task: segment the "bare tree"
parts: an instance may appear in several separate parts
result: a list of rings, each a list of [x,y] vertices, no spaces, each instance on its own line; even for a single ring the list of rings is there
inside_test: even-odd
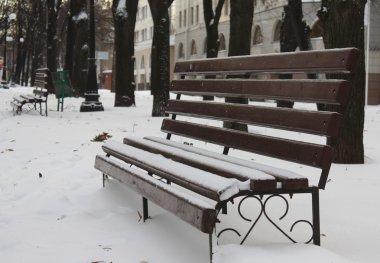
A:
[[[165,110],[168,98],[169,98],[169,60],[170,56],[169,47],[170,19],[168,10],[174,0],[148,0],[154,24],[154,31],[152,45],[152,58],[151,81],[151,91],[153,95],[153,103],[152,116],[165,116]]]
[[[297,47],[303,51],[312,49],[310,38],[310,29],[305,20],[303,19],[302,2],[301,0],[288,0],[288,4],[284,6],[284,10],[282,20],[280,34],[280,52],[290,52],[295,51]],[[277,101],[277,107],[286,107],[291,108],[294,104],[293,102],[283,101]],[[282,79],[291,79],[293,74],[281,74],[280,77]],[[308,77],[313,79],[316,78],[316,74],[309,74]]]
[[[336,146],[335,162],[340,163],[364,163],[364,151],[363,140],[364,118],[365,92],[365,67],[364,36],[364,10],[367,0],[323,0],[321,10],[317,13],[323,24],[323,39],[326,49],[334,48],[355,47],[361,51],[359,65],[355,73],[349,77],[352,84],[351,92],[344,119],[342,133],[338,140],[329,142]],[[326,110],[332,110],[337,108],[335,106],[326,105]],[[329,78],[336,78],[337,76],[332,74],[327,76]]]
[[[58,55],[57,46],[59,39],[57,35],[57,20],[58,14],[62,1],[63,0],[46,0],[47,8],[47,18],[48,16],[47,23],[47,66],[50,70],[51,72],[55,72],[57,69],[57,61]],[[52,90],[48,91],[51,92],[55,92]]]
[[[220,0],[218,1],[214,12],[213,7],[213,0],[203,0],[204,19],[205,23],[207,39],[207,58],[214,58],[218,56],[219,46],[219,38],[218,27],[221,14],[225,0]]]
[[[254,7],[254,0],[235,0],[230,2],[231,11],[230,16],[230,35],[228,51],[228,56],[250,55],[251,41],[251,36],[252,26]],[[247,130],[247,125],[236,123],[225,122],[224,125],[225,127],[234,129],[243,130]],[[226,102],[235,103],[247,104],[249,100],[242,98],[225,98]],[[229,76],[229,78],[239,77],[239,78],[248,76]]]
[[[112,10],[114,22],[115,34],[115,42],[114,46],[115,50],[115,67],[113,73],[113,84],[115,92],[115,106],[131,106],[136,104],[135,100],[134,61],[135,60],[134,53],[134,34],[138,1],[139,0],[120,1],[122,0],[113,0]]]
[[[220,41],[219,43],[219,34],[218,30],[219,22],[225,0],[219,0],[215,8],[215,12],[213,9],[213,0],[203,0],[204,19],[205,23],[207,39],[207,50],[206,54],[207,58],[216,58],[218,55]],[[203,99],[206,100],[213,100],[213,96],[204,96]],[[205,77],[208,78],[215,78],[214,74]]]

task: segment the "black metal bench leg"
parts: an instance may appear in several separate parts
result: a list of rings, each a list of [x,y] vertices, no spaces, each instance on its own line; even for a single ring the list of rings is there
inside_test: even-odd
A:
[[[313,242],[315,245],[319,245],[321,244],[320,239],[320,222],[319,203],[319,189],[315,189],[312,193],[312,199],[313,219]]]
[[[148,210],[148,200],[144,197],[142,198],[143,202],[143,219],[144,223],[149,217]]]
[[[105,182],[108,178],[108,176],[107,175],[103,173],[103,189],[105,186]]]

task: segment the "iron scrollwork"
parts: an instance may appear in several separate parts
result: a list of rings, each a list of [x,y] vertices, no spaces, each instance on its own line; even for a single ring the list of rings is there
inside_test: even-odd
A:
[[[262,196],[258,197],[259,196],[249,195],[241,199],[238,205],[238,212],[240,216],[244,221],[248,222],[252,222],[249,228],[243,237],[241,233],[237,230],[233,228],[225,228],[218,232],[217,237],[219,238],[223,233],[227,232],[231,232],[235,233],[238,237],[242,237],[240,244],[243,244],[251,233],[254,228],[261,217],[264,215],[267,220],[278,230],[287,238],[294,243],[299,243],[294,239],[287,233],[268,215],[267,210],[267,206],[270,200],[274,198],[280,198],[284,202],[285,206],[285,212],[279,217],[279,221],[283,219],[288,215],[289,207],[289,203],[287,199],[283,196],[278,194],[269,195],[264,201]],[[242,212],[242,205],[248,198],[252,198],[257,201],[260,205],[260,211],[257,217],[253,219],[246,217]],[[307,225],[311,228],[312,234],[314,231],[314,227],[310,221],[301,219],[294,222],[291,226],[289,232],[292,232],[296,225],[303,223]],[[314,233],[304,244],[308,244],[314,239]]]

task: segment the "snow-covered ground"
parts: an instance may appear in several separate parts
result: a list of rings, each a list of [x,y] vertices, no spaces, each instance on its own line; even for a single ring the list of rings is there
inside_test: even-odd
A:
[[[101,89],[101,100],[105,108],[104,112],[79,113],[79,108],[83,99],[66,98],[64,112],[56,112],[57,103],[54,96],[49,96],[49,117],[43,117],[33,111],[14,116],[9,103],[15,94],[31,92],[31,88],[19,87],[7,90],[0,89],[0,262],[14,263],[69,262],[85,263],[90,262],[185,263],[208,262],[208,236],[198,231],[171,214],[152,204],[150,212],[152,219],[144,223],[140,222],[141,198],[117,182],[111,181],[103,189],[101,175],[94,167],[95,154],[101,153],[101,143],[91,141],[95,136],[103,132],[109,133],[115,141],[121,141],[126,136],[164,136],[160,131],[161,118],[150,118],[152,99],[148,92],[136,92],[137,108],[113,108],[113,94]],[[263,219],[254,231],[254,238],[245,245],[220,245],[214,258],[216,263],[249,262],[327,262],[380,262],[380,244],[380,106],[368,106],[366,110],[364,141],[365,145],[366,165],[333,165],[326,191],[321,191],[321,247],[301,244],[291,244]],[[290,209],[300,210],[291,215],[295,218],[286,227],[296,220],[304,217],[302,211],[310,215],[309,197],[294,197],[295,206],[290,203]]]

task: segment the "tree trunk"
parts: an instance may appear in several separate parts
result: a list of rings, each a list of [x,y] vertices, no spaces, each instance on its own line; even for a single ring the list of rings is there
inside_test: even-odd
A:
[[[230,16],[230,35],[228,52],[228,56],[250,55],[251,45],[251,38],[252,26],[254,7],[254,0],[235,0],[230,2],[231,11]],[[235,123],[225,122],[223,127],[234,129],[242,130],[247,132],[247,125],[243,124]],[[238,98],[226,98],[225,101],[231,103],[235,103],[248,104],[248,99]],[[229,76],[230,79],[236,77],[240,78],[249,76]]]
[[[48,8],[47,12],[48,16],[47,27],[47,67],[49,68],[50,72],[56,72],[57,68],[57,49],[58,37],[56,33],[57,29],[57,23],[58,11],[60,7],[61,1],[62,0],[47,0],[47,8]],[[52,88],[52,86],[50,91],[49,89],[49,93],[53,93],[54,92]]]
[[[34,28],[33,33],[31,37],[32,53],[32,57],[30,73],[31,81],[31,86],[34,86],[35,71],[37,68],[46,67],[43,59],[44,55],[43,52],[45,49],[46,38],[45,31],[46,20],[45,18],[46,16],[44,3],[41,1],[33,1],[32,6],[33,11],[32,12],[37,17],[34,21]]]
[[[295,51],[298,46],[301,51],[310,50],[312,49],[310,38],[310,28],[303,19],[302,2],[301,0],[288,0],[288,5],[284,5],[284,10],[281,27],[280,36],[280,52],[291,52]],[[277,106],[280,107],[292,108],[294,104],[293,102],[285,101],[277,101]],[[281,74],[279,79],[292,79],[292,74]],[[316,74],[308,74],[308,78],[312,79],[316,78]]]
[[[154,24],[154,31],[152,45],[152,57],[151,80],[151,91],[153,95],[153,103],[152,116],[165,116],[165,110],[169,96],[169,66],[170,52],[169,33],[170,21],[168,9],[173,1],[167,0],[148,0]]]
[[[364,10],[367,0],[358,0],[334,1],[330,0],[322,2],[322,7],[318,14],[324,25],[324,29],[323,38],[326,49],[334,48],[355,47],[361,50],[361,54],[359,64],[356,72],[349,77],[352,83],[352,87],[349,101],[344,118],[344,122],[339,140],[331,140],[330,143],[336,147],[335,163],[364,163],[364,151],[363,140],[364,118],[365,92],[365,85],[364,28]],[[326,105],[327,111],[336,109],[336,106]],[[326,77],[336,79],[336,75],[332,74]]]
[[[74,56],[74,50],[75,34],[74,30],[75,26],[75,21],[72,19],[75,17],[76,11],[76,7],[79,2],[74,0],[70,0],[70,12],[67,14],[68,18],[67,26],[66,45],[66,49],[65,60],[64,69],[69,71],[70,73],[70,78],[72,75],[73,64]]]
[[[67,51],[68,53],[72,52],[72,57],[68,57],[71,55],[66,53],[65,69],[71,70],[71,84],[74,91],[77,96],[84,96],[86,89],[87,80],[88,60],[88,16],[86,11],[87,7],[86,0],[81,0],[79,1],[74,1],[74,3],[71,3],[70,9],[71,17],[69,20],[69,24],[71,24],[71,31],[72,37],[68,36],[67,41]],[[69,43],[70,40],[73,43]],[[70,59],[72,64],[70,65]]]
[[[203,0],[204,19],[205,23],[207,39],[207,53],[206,58],[216,58],[218,55],[220,41],[219,43],[219,36],[218,27],[221,14],[222,10],[225,0],[219,0],[215,9],[215,13],[213,10],[213,0]],[[215,98],[212,96],[203,96],[203,100],[212,100]],[[215,78],[215,75],[207,75],[205,79],[211,79]]]
[[[114,0],[112,5],[115,31],[115,69],[113,73],[113,83],[115,90],[115,101],[114,106],[118,107],[122,106],[127,107],[136,105],[135,99],[134,62],[135,59],[134,54],[134,34],[138,1],[139,0],[130,0],[126,2],[126,6],[121,7],[119,4],[120,0]]]

